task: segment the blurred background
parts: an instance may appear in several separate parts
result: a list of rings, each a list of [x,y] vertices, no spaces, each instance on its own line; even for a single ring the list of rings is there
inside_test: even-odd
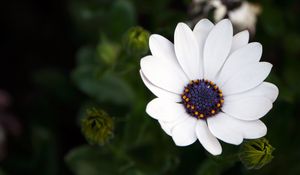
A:
[[[250,174],[295,175],[300,174],[300,131],[299,127],[300,83],[300,2],[296,0],[271,0],[251,1],[229,0],[153,0],[144,1],[134,0],[34,0],[20,1],[12,0],[1,2],[0,91],[0,175],[113,175],[117,174],[134,175],[219,175]],[[148,38],[151,33],[158,33],[172,40],[175,27],[178,22],[186,22],[192,27],[201,18],[208,18],[215,23],[223,18],[231,18],[236,32],[248,29],[251,34],[251,41],[261,42],[264,48],[262,60],[273,63],[272,73],[268,80],[279,86],[280,94],[271,111],[263,120],[268,128],[267,140],[275,149],[272,154],[274,158],[263,150],[268,146],[262,145],[261,156],[252,167],[235,156],[242,148],[222,143],[224,151],[221,157],[211,157],[198,142],[188,147],[176,147],[171,138],[164,133],[156,121],[147,116],[145,109],[147,102],[154,97],[143,84],[138,73],[140,58],[148,53]]]

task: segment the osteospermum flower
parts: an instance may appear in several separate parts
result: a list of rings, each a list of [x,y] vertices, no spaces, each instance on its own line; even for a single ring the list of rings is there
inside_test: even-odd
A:
[[[267,129],[263,122],[259,120],[262,117],[272,108],[272,104],[278,96],[278,90],[276,86],[270,83],[264,81],[270,72],[272,65],[266,62],[260,62],[262,52],[262,48],[261,44],[256,42],[248,43],[249,38],[249,34],[246,30],[233,36],[232,26],[231,22],[227,19],[221,21],[215,25],[205,18],[196,24],[193,31],[185,23],[179,23],[175,29],[174,44],[162,36],[155,34],[150,37],[149,44],[152,55],[142,58],[140,63],[141,67],[140,73],[144,83],[158,98],[153,99],[146,107],[146,111],[152,118],[157,119],[164,131],[171,136],[177,146],[186,146],[192,144],[198,139],[205,149],[213,155],[218,155],[222,153],[222,148],[218,139],[230,144],[238,145],[242,143],[243,139],[249,139],[260,138],[266,134]]]
[[[257,20],[257,16],[261,13],[261,8],[259,4],[256,4],[245,1],[235,0],[228,0],[224,1],[220,0],[212,0],[214,1],[209,1],[211,5],[215,8],[214,13],[214,19],[215,21],[219,21],[225,17],[226,15],[230,19],[235,27],[239,30],[241,30],[248,29],[252,34],[255,33],[256,24]]]

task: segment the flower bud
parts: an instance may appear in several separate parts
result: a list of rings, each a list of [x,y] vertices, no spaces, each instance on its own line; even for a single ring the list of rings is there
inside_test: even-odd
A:
[[[272,152],[276,149],[271,146],[266,138],[259,138],[261,139],[257,139],[244,142],[241,146],[239,154],[239,158],[246,168],[251,169],[259,169],[266,165],[266,164],[270,163],[273,158]]]
[[[97,47],[97,53],[100,59],[105,63],[110,65],[114,63],[116,63],[115,62],[119,55],[120,49],[118,45],[114,43],[107,40],[108,39],[103,38],[101,42],[100,43]]]
[[[104,111],[102,110],[97,110],[96,108],[92,108],[87,110],[86,115],[81,121],[81,129],[83,134],[87,140],[91,145],[102,145],[108,142],[113,136],[114,123],[112,118]]]
[[[126,34],[125,34],[123,43],[127,53],[130,55],[139,56],[143,55],[147,53],[149,49],[148,42],[150,34],[149,32],[145,30],[141,27],[134,27],[130,29],[129,30]]]

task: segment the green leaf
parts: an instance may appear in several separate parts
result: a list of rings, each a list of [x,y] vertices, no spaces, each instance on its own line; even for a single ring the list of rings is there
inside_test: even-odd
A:
[[[96,99],[99,102],[103,102],[112,103],[120,105],[130,105],[134,98],[134,94],[132,89],[131,88],[128,83],[119,77],[113,74],[106,74],[97,78],[97,70],[93,70],[89,67],[83,66],[85,67],[80,67],[76,69],[73,73],[73,78],[76,84],[78,85],[79,89],[85,93],[92,98]]]
[[[107,26],[108,30],[106,30],[110,33],[110,37],[111,37],[118,40],[119,39],[122,37],[123,33],[136,24],[136,17],[135,10],[131,2],[126,0],[119,0],[114,3],[110,12],[109,22],[108,20],[107,22]]]
[[[76,29],[79,30],[74,37],[75,38],[79,38],[79,40],[84,40],[97,41],[99,37],[94,37],[99,34],[99,30],[103,31],[103,24],[105,24],[107,19],[108,14],[111,7],[112,1],[106,0],[71,0],[70,3],[69,7],[70,15],[75,24]]]
[[[118,174],[117,172],[118,168],[115,163],[112,156],[106,153],[98,147],[82,146],[81,146],[69,152],[65,158],[65,161],[73,173],[77,175],[114,175]]]

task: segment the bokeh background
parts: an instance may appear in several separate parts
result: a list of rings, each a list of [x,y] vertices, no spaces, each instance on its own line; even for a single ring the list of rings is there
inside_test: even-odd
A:
[[[241,7],[244,2],[233,0],[222,0],[221,5],[203,0],[141,0],[31,0],[21,1],[13,0],[1,2],[0,91],[0,175],[113,175],[117,174],[136,175],[215,175],[253,174],[292,175],[300,174],[300,112],[299,108],[300,102],[300,2],[296,0],[272,0],[250,1],[256,5],[248,11],[245,19],[234,23],[237,32],[246,27],[251,30],[251,41],[261,42],[264,48],[262,60],[270,62],[274,65],[268,81],[275,83],[279,88],[280,94],[271,111],[263,120],[268,128],[267,139],[276,150],[272,153],[274,157],[270,163],[257,170],[249,170],[238,160],[231,158],[239,151],[239,147],[222,143],[225,152],[219,157],[211,157],[198,142],[188,147],[176,147],[171,139],[161,129],[158,123],[145,114],[145,107],[148,101],[154,97],[143,85],[138,72],[140,58],[148,53],[147,38],[150,33],[158,33],[173,40],[173,33],[177,23],[182,21],[192,25],[204,16],[216,22],[220,18],[243,18],[243,13],[232,13]],[[100,118],[98,122],[101,133],[97,135],[89,127],[89,114]],[[224,13],[224,6],[228,9]]]

